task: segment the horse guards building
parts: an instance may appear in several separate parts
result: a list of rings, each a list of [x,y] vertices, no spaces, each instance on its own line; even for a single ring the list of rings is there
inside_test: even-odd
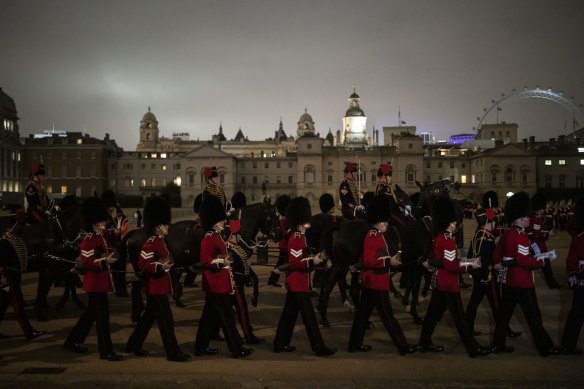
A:
[[[183,207],[190,208],[196,195],[204,189],[203,166],[216,166],[219,172],[219,181],[228,196],[237,191],[243,191],[251,203],[283,194],[307,196],[317,211],[319,196],[326,191],[333,194],[338,203],[338,187],[344,176],[344,161],[353,161],[359,164],[358,180],[362,193],[375,189],[379,164],[390,160],[393,166],[393,182],[409,193],[418,192],[417,182],[433,182],[448,178],[461,184],[456,196],[478,202],[485,191],[496,190],[502,200],[510,192],[525,191],[532,194],[539,190],[557,193],[584,189],[584,145],[580,145],[579,136],[584,129],[543,142],[531,138],[517,142],[517,124],[486,124],[481,126],[472,140],[459,144],[453,142],[429,143],[427,134],[417,134],[414,126],[383,127],[383,145],[379,141],[379,130],[374,128],[370,136],[367,131],[367,118],[360,104],[360,98],[354,89],[348,100],[349,106],[342,120],[342,129],[322,137],[311,115],[305,110],[299,117],[295,134],[286,134],[281,120],[274,136],[263,140],[249,140],[240,128],[232,139],[227,139],[221,124],[210,140],[192,141],[188,133],[174,133],[171,138],[160,136],[159,123],[151,108],[142,116],[137,129],[139,140],[135,151],[124,151],[107,133],[104,139],[96,139],[82,132],[48,131],[21,139],[19,132],[17,111],[13,99],[0,89],[0,207],[6,207],[17,194],[22,192],[34,163],[45,163],[47,174],[44,182],[51,196],[75,195],[85,197],[109,188],[121,195],[139,195],[146,198],[159,193],[171,182],[179,186]]]

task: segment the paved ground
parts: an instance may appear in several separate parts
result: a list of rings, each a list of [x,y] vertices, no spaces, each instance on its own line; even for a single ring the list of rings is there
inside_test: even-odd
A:
[[[125,361],[114,363],[98,359],[95,333],[91,333],[85,344],[91,349],[87,354],[73,354],[60,346],[81,312],[70,301],[61,312],[52,311],[52,320],[42,323],[32,320],[34,327],[48,331],[47,335],[29,342],[24,339],[10,309],[0,327],[0,332],[14,337],[0,341],[0,387],[65,387],[69,386],[138,388],[188,386],[219,388],[291,388],[300,387],[373,388],[385,386],[412,388],[428,387],[565,388],[582,387],[584,383],[584,358],[571,356],[539,357],[519,309],[512,323],[512,328],[525,332],[522,337],[508,341],[517,351],[508,355],[492,355],[474,359],[468,358],[448,314],[438,326],[433,341],[447,348],[441,354],[417,354],[401,357],[385,332],[377,316],[372,316],[377,328],[367,332],[366,343],[373,345],[373,351],[363,354],[351,354],[346,351],[352,317],[342,305],[337,290],[332,297],[329,318],[333,327],[322,331],[327,344],[340,348],[339,352],[331,358],[318,358],[311,353],[301,321],[297,326],[292,343],[297,346],[297,351],[289,354],[274,354],[271,345],[284,298],[285,290],[264,285],[271,267],[255,266],[261,280],[259,307],[252,309],[251,316],[257,335],[266,339],[266,343],[255,347],[256,352],[249,358],[241,360],[230,359],[225,343],[216,342],[221,354],[211,357],[195,357],[188,363],[175,363],[166,361],[159,334],[155,326],[143,347],[153,353],[149,358],[126,355]],[[538,293],[546,327],[554,340],[559,340],[571,299],[570,290],[548,290],[540,272],[536,272]],[[185,352],[193,353],[194,339],[201,308],[202,294],[200,288],[187,288],[185,292],[186,308],[173,307],[177,337]],[[130,320],[129,299],[110,296],[112,336],[117,351],[121,352],[133,327]],[[417,343],[420,327],[414,324],[397,299],[392,299],[394,309],[410,343]],[[479,311],[476,328],[484,334],[477,339],[485,345],[489,345],[494,328],[486,301]],[[565,277],[563,261],[567,252],[568,238],[567,233],[560,233],[553,237],[550,246],[557,249],[561,260],[553,264],[555,273],[562,282]],[[34,274],[26,274],[24,289],[30,315],[34,293]],[[55,304],[63,288],[54,288],[50,301]],[[471,291],[463,290],[463,299],[468,300]],[[421,313],[425,312],[427,301],[421,303]],[[584,336],[580,336],[580,347],[584,349]],[[466,240],[473,229],[469,225]]]

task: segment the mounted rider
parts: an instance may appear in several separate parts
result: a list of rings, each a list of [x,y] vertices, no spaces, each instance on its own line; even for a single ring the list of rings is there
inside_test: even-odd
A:
[[[391,162],[381,164],[378,170],[377,175],[379,178],[375,191],[375,195],[383,194],[388,196],[391,202],[390,209],[391,215],[389,220],[390,224],[395,226],[411,224],[414,220],[410,210],[408,208],[396,195],[391,186],[392,182],[392,174],[393,170]]]
[[[353,174],[359,170],[356,162],[345,162],[345,166],[344,170],[345,176],[340,185],[339,191],[339,195],[341,203],[342,214],[344,219],[349,220],[355,219],[355,213],[359,206],[360,205],[361,195]]]
[[[30,181],[25,188],[25,209],[27,222],[32,223],[37,223],[44,219],[46,214],[49,212],[50,200],[47,195],[47,189],[43,184],[40,177],[45,175],[45,165],[41,163],[39,164],[33,164],[31,171]]]
[[[202,193],[202,201],[206,200],[210,195],[217,197],[221,202],[221,204],[225,207],[226,202],[226,198],[224,190],[222,186],[215,182],[215,178],[219,177],[218,171],[215,166],[205,166],[204,169],[204,174],[206,178],[206,186]]]

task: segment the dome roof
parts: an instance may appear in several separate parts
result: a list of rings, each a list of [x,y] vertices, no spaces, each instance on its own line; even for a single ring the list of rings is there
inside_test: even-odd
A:
[[[359,99],[360,98],[358,94],[356,94],[355,90],[350,96],[351,99],[355,99],[355,98]]]
[[[365,114],[363,110],[359,107],[357,106],[353,107],[352,107],[347,110],[345,115],[346,117],[353,116],[353,117],[358,116],[365,116]]]
[[[308,114],[305,110],[305,113],[300,116],[299,122],[304,122],[308,121],[309,122],[313,122],[313,119],[310,114]]]
[[[146,112],[143,116],[142,121],[147,122],[157,122],[157,119],[155,115],[150,111],[150,107],[148,107],[148,112]]]

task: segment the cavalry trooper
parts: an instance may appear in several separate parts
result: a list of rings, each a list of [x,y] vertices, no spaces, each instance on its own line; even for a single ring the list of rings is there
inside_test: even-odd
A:
[[[493,349],[495,353],[503,352],[508,353],[514,351],[513,347],[506,346],[505,342],[509,323],[513,315],[515,307],[519,303],[531,332],[538,350],[542,356],[555,355],[560,353],[561,349],[554,346],[553,342],[543,326],[542,318],[536,294],[532,270],[543,267],[544,261],[536,259],[530,252],[529,239],[525,230],[529,223],[532,210],[531,202],[528,194],[524,192],[517,192],[506,201],[505,208],[505,217],[511,228],[500,238],[502,266],[506,268],[504,279],[501,310],[497,319],[493,341]]]
[[[390,215],[390,206],[388,197],[384,195],[376,195],[368,205],[366,213],[366,221],[371,226],[364,239],[362,258],[364,268],[361,273],[361,298],[353,322],[349,343],[349,352],[367,352],[372,349],[370,345],[363,344],[366,328],[373,309],[375,307],[388,333],[399,350],[400,356],[416,352],[416,347],[407,343],[403,330],[394,316],[389,297],[390,281],[390,268],[401,264],[397,254],[390,256],[388,245],[383,234],[386,232]]]
[[[306,243],[305,232],[310,226],[311,211],[309,201],[304,197],[297,197],[292,199],[286,210],[286,220],[291,232],[288,243],[288,261],[289,271],[286,282],[287,290],[285,304],[278,325],[274,341],[274,352],[293,352],[296,348],[290,344],[294,331],[295,323],[300,312],[313,351],[318,356],[331,356],[338,350],[326,346],[319,329],[311,299],[310,282],[310,271],[322,261],[320,254],[311,257]]]
[[[128,222],[121,209],[117,200],[115,193],[110,189],[103,191],[101,198],[108,211],[109,217],[104,236],[110,250],[118,251],[128,227]],[[119,297],[127,297],[128,293],[126,287],[126,274],[125,272],[127,264],[125,260],[119,260],[111,265],[112,273],[112,278],[114,283],[115,295]],[[118,216],[118,208],[120,216]],[[123,229],[124,234],[121,233]]]
[[[377,175],[379,179],[375,191],[375,195],[385,195],[389,197],[390,203],[391,216],[389,220],[390,224],[395,226],[411,224],[414,221],[412,216],[405,205],[396,195],[391,186],[392,182],[392,174],[393,170],[391,162],[381,164],[378,170]]]
[[[569,252],[566,261],[566,268],[568,275],[569,288],[573,290],[572,305],[566,321],[562,337],[562,344],[567,354],[576,355],[582,355],[584,352],[576,347],[582,326],[584,322],[584,198],[581,198],[576,202],[574,215],[576,227],[578,232],[571,241]]]
[[[446,196],[436,198],[432,206],[432,220],[437,233],[434,239],[431,259],[424,265],[436,268],[435,275],[435,285],[422,327],[419,346],[419,352],[440,352],[444,350],[443,346],[434,345],[431,338],[436,325],[447,308],[450,312],[458,332],[465,346],[470,357],[480,356],[489,354],[489,350],[479,345],[473,336],[470,328],[465,320],[459,284],[459,274],[466,272],[471,268],[477,268],[481,265],[478,260],[468,263],[461,263],[458,253],[456,242],[453,236],[456,230],[458,221],[462,217],[458,217],[455,207],[451,199]]]
[[[50,201],[47,195],[47,190],[41,180],[41,176],[45,176],[45,168],[44,164],[33,164],[31,172],[30,180],[25,189],[25,195],[26,203],[25,210],[27,217],[27,222],[32,223],[37,223],[44,219],[44,215],[48,212]]]
[[[535,254],[548,252],[547,244],[546,243],[549,237],[551,226],[546,224],[546,218],[545,213],[547,206],[547,202],[545,197],[542,193],[537,193],[532,196],[531,201],[534,213],[531,216],[529,226],[525,229],[530,240],[531,246]],[[554,276],[549,258],[545,258],[543,267],[541,268],[547,285],[551,289],[556,289],[564,287],[558,283]]]
[[[340,185],[339,191],[339,195],[341,203],[342,215],[344,219],[349,220],[355,219],[356,208],[359,206],[361,197],[359,190],[354,177],[354,173],[358,171],[357,164],[354,162],[345,162],[345,166],[344,170],[345,176]]]
[[[219,175],[216,166],[208,166],[204,168],[204,174],[206,178],[206,186],[202,193],[202,200],[206,199],[211,195],[217,197],[220,201],[224,208],[226,203],[226,198],[224,190],[222,186],[215,182],[215,178],[219,177]]]
[[[109,250],[103,235],[109,218],[107,210],[101,199],[94,197],[89,197],[82,205],[81,212],[84,230],[92,232],[84,237],[80,244],[80,267],[83,274],[83,288],[88,294],[88,304],[87,308],[80,317],[77,323],[68,336],[64,344],[64,348],[77,353],[87,352],[87,348],[83,344],[92,326],[96,323],[97,338],[100,358],[110,361],[120,361],[124,357],[114,352],[111,338],[108,293],[114,290],[110,276],[109,266],[117,260],[113,251]]]

